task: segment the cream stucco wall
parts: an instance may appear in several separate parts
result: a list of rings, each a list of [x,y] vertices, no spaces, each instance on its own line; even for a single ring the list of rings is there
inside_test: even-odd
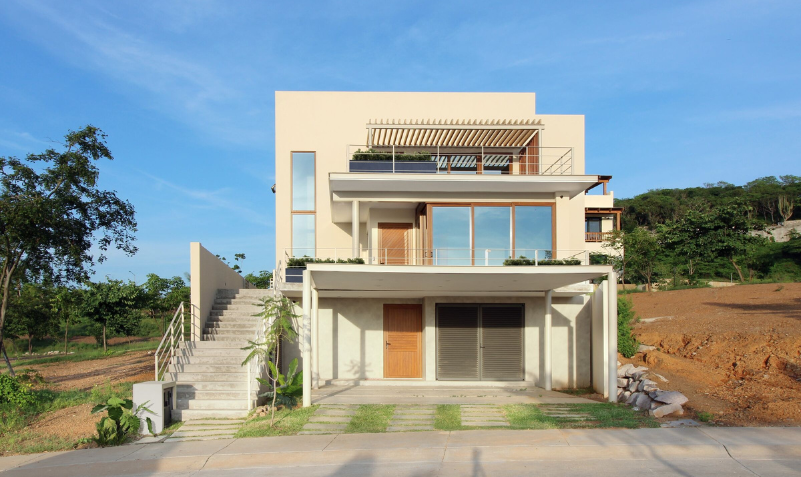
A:
[[[383,304],[423,304],[423,381],[436,381],[436,348],[435,307],[437,303],[510,303],[523,304],[525,308],[525,380],[542,386],[544,306],[543,298],[521,297],[433,297],[421,299],[394,299],[356,298],[348,299],[320,298],[319,325],[317,349],[319,353],[319,375],[322,380],[383,379]],[[555,389],[591,386],[591,350],[592,310],[589,297],[580,296],[571,298],[554,298],[553,303],[552,341],[553,345],[553,385]],[[285,348],[284,357],[286,363],[299,356],[299,348],[296,343]]]
[[[536,115],[534,93],[402,93],[368,92],[296,92],[280,91],[275,94],[276,112],[276,260],[282,260],[291,245],[291,182],[290,159],[292,151],[314,151],[316,155],[316,242],[318,249],[335,248],[346,250],[351,248],[350,223],[337,223],[332,220],[328,174],[332,172],[346,172],[348,159],[346,155],[348,145],[365,144],[367,135],[366,122],[377,119],[542,119],[541,145],[547,147],[573,147],[574,174],[584,174],[584,117],[580,115]],[[583,213],[572,215],[584,207],[582,194],[557,211],[557,248],[583,249]],[[554,194],[538,194],[533,191],[510,200],[554,200]],[[360,234],[360,244],[366,249],[365,234]],[[364,222],[368,213],[364,211],[361,218]],[[318,252],[318,256],[332,254]],[[454,200],[472,200],[466,197]]]

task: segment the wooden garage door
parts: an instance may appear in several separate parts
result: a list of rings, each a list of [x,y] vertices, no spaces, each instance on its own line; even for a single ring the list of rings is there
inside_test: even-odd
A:
[[[437,379],[444,380],[524,380],[523,355],[523,305],[448,305],[442,304],[437,306]]]

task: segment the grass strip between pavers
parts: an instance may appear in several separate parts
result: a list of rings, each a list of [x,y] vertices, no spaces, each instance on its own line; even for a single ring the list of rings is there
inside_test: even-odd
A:
[[[303,408],[288,409],[284,408],[276,411],[274,426],[270,428],[270,414],[264,417],[257,417],[246,421],[234,436],[235,438],[254,437],[277,436],[295,435],[300,431],[320,405],[314,405],[309,407]]]
[[[516,404],[503,406],[512,429],[601,428],[626,428],[633,429],[647,427],[656,427],[660,426],[654,419],[643,412],[635,411],[625,404],[609,403],[595,403],[591,404],[562,404],[554,405]],[[552,407],[567,410],[563,412],[568,416],[551,415],[546,414],[542,411]],[[582,415],[583,413],[589,416],[583,420],[572,418],[568,415]]]
[[[434,429],[447,431],[454,430],[459,430],[463,428],[461,424],[461,409],[460,405],[454,404],[446,404],[442,405],[437,405],[434,423]]]
[[[377,405],[369,404],[359,406],[346,428],[345,433],[385,433],[395,409],[395,405]]]

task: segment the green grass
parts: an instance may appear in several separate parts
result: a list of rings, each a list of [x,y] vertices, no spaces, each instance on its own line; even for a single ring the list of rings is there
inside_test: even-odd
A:
[[[113,345],[108,347],[108,352],[104,352],[101,346],[84,344],[76,349],[70,348],[75,353],[67,355],[58,355],[39,358],[31,358],[17,359],[12,361],[12,366],[17,367],[64,362],[74,362],[105,358],[109,356],[121,354],[130,351],[154,350],[158,347],[159,341],[150,341],[138,342]]]
[[[595,393],[595,391],[591,386],[586,388],[573,388],[561,389],[555,390],[561,393],[566,394],[578,396],[586,395]]]
[[[307,408],[283,409],[277,410],[275,414],[275,422],[273,427],[270,427],[270,416],[253,418],[245,422],[236,434],[234,438],[296,435],[308,421],[311,416],[319,406],[315,405]]]
[[[395,405],[361,405],[357,410],[346,428],[345,433],[378,433],[385,432],[394,411]]]
[[[605,403],[595,403],[593,404],[569,404],[557,405],[561,408],[567,408],[569,413],[585,413],[590,415],[589,419],[583,421],[551,416],[544,414],[542,409],[547,409],[548,405],[518,404],[503,406],[512,429],[544,429],[567,428],[626,428],[633,429],[647,427],[658,427],[658,423],[646,414],[642,412],[635,411],[625,404]]]
[[[444,430],[448,431],[453,430],[458,430],[463,428],[461,424],[461,409],[459,405],[451,404],[445,405],[438,405],[436,410],[434,428],[440,430]]]

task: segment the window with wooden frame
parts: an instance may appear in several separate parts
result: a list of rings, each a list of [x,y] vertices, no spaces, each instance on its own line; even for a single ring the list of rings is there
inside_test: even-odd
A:
[[[553,257],[555,240],[555,203],[521,203],[428,203],[426,209],[425,243],[427,263],[438,265],[502,265],[506,258],[523,256],[530,258],[547,259]]]
[[[291,152],[291,198],[292,220],[291,228],[292,238],[292,256],[315,256],[316,248],[316,209],[315,205],[316,199],[316,184],[315,180],[316,158],[315,152],[305,151]]]

